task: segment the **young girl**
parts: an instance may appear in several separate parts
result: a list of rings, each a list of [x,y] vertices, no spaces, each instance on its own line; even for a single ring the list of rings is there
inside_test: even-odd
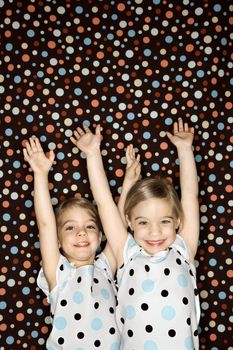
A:
[[[57,209],[55,217],[48,189],[48,174],[54,160],[54,153],[50,150],[49,157],[45,155],[38,139],[30,138],[23,150],[24,156],[33,170],[34,176],[34,202],[39,234],[40,245],[42,260],[42,268],[38,277],[38,284],[47,296],[50,304],[52,321],[52,330],[46,344],[47,349],[52,350],[58,349],[75,350],[88,350],[92,349],[113,350],[119,349],[119,334],[115,320],[116,290],[112,279],[117,267],[108,243],[102,253],[95,258],[96,253],[101,241],[101,227],[96,208],[91,202],[83,198],[78,199],[74,198],[69,199],[62,203]]]
[[[121,349],[128,350],[166,350],[170,349],[189,350],[198,350],[198,325],[200,313],[196,286],[194,260],[198,243],[199,227],[198,184],[195,163],[192,150],[193,128],[189,129],[188,124],[179,119],[174,125],[174,134],[167,133],[168,138],[177,148],[180,167],[181,204],[172,185],[163,179],[149,178],[137,181],[127,194],[124,207],[127,223],[133,235],[128,234],[119,212],[112,198],[103,166],[100,149],[101,135],[99,125],[94,135],[84,124],[83,129],[77,128],[71,140],[79,149],[86,153],[88,172],[90,183],[107,239],[116,256],[118,269],[117,276],[119,286],[118,295],[118,304],[116,312],[117,320],[121,335]]]

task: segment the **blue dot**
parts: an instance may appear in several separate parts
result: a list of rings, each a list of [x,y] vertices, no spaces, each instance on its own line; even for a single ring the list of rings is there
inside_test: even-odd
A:
[[[75,172],[73,173],[73,177],[75,180],[79,180],[81,176],[79,172]]]
[[[152,83],[152,85],[154,88],[158,88],[160,86],[160,82],[156,80],[155,79]]]
[[[2,310],[6,309],[7,305],[6,302],[2,301],[1,303],[0,301],[0,309]]]
[[[98,318],[97,318],[93,320],[91,324],[91,326],[93,330],[97,330],[101,329],[103,325],[102,321]]]
[[[186,288],[188,286],[188,282],[187,278],[184,274],[180,274],[177,279],[178,280],[178,284],[183,288]]]
[[[12,254],[17,254],[18,252],[18,248],[15,246],[13,246],[13,248],[12,246],[10,250]]]
[[[6,343],[9,345],[13,344],[14,342],[14,337],[10,336],[9,335],[6,339]]]
[[[193,350],[194,346],[193,344],[192,337],[190,336],[186,338],[185,341],[185,346],[187,350]]]
[[[223,300],[226,299],[226,293],[222,291],[218,293],[219,299]]]
[[[153,163],[151,167],[153,171],[158,171],[160,167],[158,163]]]
[[[136,313],[134,307],[130,305],[128,305],[125,309],[125,317],[128,319],[133,319],[135,317]]]
[[[19,169],[21,165],[22,164],[18,161],[14,161],[13,163],[13,167],[17,169]]]
[[[212,266],[216,266],[217,264],[217,260],[213,258],[209,260],[209,265]]]
[[[67,322],[65,318],[63,317],[58,317],[54,319],[54,325],[58,330],[62,330],[66,328],[67,324]]]
[[[77,304],[81,304],[83,302],[84,298],[82,293],[80,292],[75,292],[73,296],[73,301]]]
[[[150,279],[146,279],[148,280],[144,280],[142,283],[142,289],[146,292],[150,292],[154,289],[155,285],[154,281]]]
[[[120,344],[116,342],[114,342],[111,346],[110,350],[119,350],[120,348]]]
[[[162,316],[165,320],[171,320],[175,317],[176,313],[173,307],[169,306],[165,306],[162,310],[161,312]]]
[[[24,287],[22,290],[23,294],[25,295],[29,295],[30,293],[31,292],[29,287]]]
[[[221,214],[225,212],[225,208],[222,206],[218,206],[217,208],[217,212]]]
[[[157,350],[158,348],[155,342],[153,341],[148,340],[148,342],[147,340],[144,344],[144,348],[142,349],[147,350]]]
[[[38,331],[35,330],[31,332],[32,339],[33,338],[37,338],[38,336]]]
[[[103,288],[102,290],[101,288],[101,294],[105,300],[108,300],[110,297],[109,291],[108,290]]]

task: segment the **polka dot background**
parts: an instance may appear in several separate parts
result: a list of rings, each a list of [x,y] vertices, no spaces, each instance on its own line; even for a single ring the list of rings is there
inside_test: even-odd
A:
[[[232,41],[233,5],[231,1],[206,0],[202,1],[134,0],[117,1],[113,0],[81,1],[36,0],[26,1],[0,0],[0,91],[1,143],[0,166],[1,188],[1,226],[0,349],[43,349],[50,330],[49,311],[44,294],[36,287],[36,279],[40,266],[40,255],[37,230],[33,205],[33,178],[23,158],[22,147],[26,139],[33,135],[39,137],[45,151],[55,148],[56,162],[50,174],[50,190],[54,206],[63,199],[76,195],[92,199],[88,183],[84,157],[74,149],[69,139],[74,129],[85,121],[93,128],[99,122],[103,127],[103,157],[113,196],[117,201],[123,179],[125,164],[124,152],[127,145],[132,142],[142,157],[142,177],[159,175],[171,177],[179,192],[179,173],[176,151],[165,136],[165,130],[172,130],[172,123],[180,117],[195,127],[194,149],[200,182],[201,231],[199,249],[196,260],[202,312],[200,327],[200,350],[233,350],[232,327],[232,276],[232,120]]]

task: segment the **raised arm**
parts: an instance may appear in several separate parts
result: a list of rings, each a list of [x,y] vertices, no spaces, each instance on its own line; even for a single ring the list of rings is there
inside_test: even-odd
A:
[[[176,146],[178,155],[180,170],[181,201],[184,213],[184,222],[180,234],[184,239],[190,251],[191,257],[194,260],[198,245],[199,235],[199,212],[198,189],[198,179],[195,161],[193,151],[192,144],[194,136],[194,128],[189,128],[188,123],[184,123],[180,117],[178,121],[174,123],[173,134],[167,132],[167,135],[171,142]]]
[[[125,241],[127,238],[127,231],[122,221],[117,207],[113,199],[103,165],[100,147],[102,138],[100,125],[97,126],[94,135],[86,125],[83,125],[83,129],[78,127],[74,132],[74,136],[70,139],[78,148],[86,154],[88,175],[93,196],[97,205],[104,231],[111,249],[116,258],[118,267],[123,263],[123,249]]]
[[[126,151],[126,167],[125,174],[121,190],[121,193],[118,202],[118,208],[123,222],[124,222],[126,228],[127,226],[127,222],[125,218],[124,211],[124,206],[127,195],[127,194],[130,189],[136,182],[140,177],[141,171],[140,157],[139,153],[136,157],[135,151],[132,144],[131,144],[127,146]]]
[[[54,152],[50,150],[48,157],[44,153],[38,138],[31,138],[26,143],[23,151],[25,160],[28,162],[34,174],[34,205],[39,233],[40,248],[44,273],[49,285],[50,291],[56,285],[55,272],[59,257],[59,251],[57,233],[55,216],[54,213],[49,192],[48,181],[48,174],[54,160]]]

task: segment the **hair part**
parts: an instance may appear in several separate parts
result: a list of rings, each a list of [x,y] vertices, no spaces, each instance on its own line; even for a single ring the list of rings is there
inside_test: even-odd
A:
[[[70,208],[77,207],[87,210],[96,223],[97,226],[100,232],[102,231],[102,227],[99,215],[96,207],[90,200],[80,197],[82,198],[77,198],[73,197],[75,198],[70,198],[60,203],[56,209],[55,210],[55,215],[58,228],[60,224],[60,220],[61,216],[64,212],[65,211]]]
[[[184,216],[182,206],[179,198],[177,193],[174,188],[174,187],[167,179],[158,177],[159,178],[147,178],[139,180],[132,186],[127,195],[124,207],[124,213],[130,220],[133,208],[140,202],[153,198],[167,199],[171,205],[173,213],[176,219],[180,220],[179,228],[181,228],[183,221]]]

